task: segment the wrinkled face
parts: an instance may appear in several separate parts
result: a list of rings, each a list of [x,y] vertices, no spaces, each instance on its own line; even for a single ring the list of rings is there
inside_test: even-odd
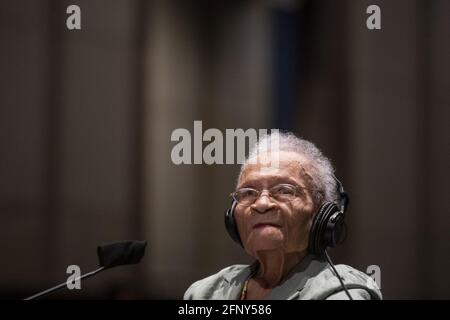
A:
[[[249,205],[238,203],[235,209],[235,217],[242,242],[246,251],[255,258],[258,251],[271,250],[279,250],[285,253],[302,252],[308,248],[308,238],[315,207],[312,192],[298,187],[298,195],[290,201],[278,201],[269,196],[268,189],[280,184],[289,184],[299,187],[312,188],[309,180],[306,160],[291,152],[278,152],[279,166],[273,168],[267,160],[253,162],[245,167],[240,178],[237,189],[244,188],[251,188],[263,191],[253,204]],[[257,157],[271,157],[266,154]]]

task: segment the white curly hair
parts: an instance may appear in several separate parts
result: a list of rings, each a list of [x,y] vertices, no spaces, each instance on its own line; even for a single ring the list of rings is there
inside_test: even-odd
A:
[[[334,169],[329,159],[323,155],[321,151],[311,142],[296,136],[291,132],[282,132],[278,130],[272,130],[272,132],[261,137],[250,150],[249,155],[242,164],[238,179],[238,184],[246,166],[250,163],[252,159],[255,159],[257,155],[266,153],[267,151],[274,152],[273,146],[277,146],[275,150],[279,151],[292,152],[297,154],[301,157],[302,167],[308,176],[313,189],[317,190],[319,195],[320,199],[315,199],[321,202],[326,201],[335,202],[338,197],[337,187],[334,173]]]

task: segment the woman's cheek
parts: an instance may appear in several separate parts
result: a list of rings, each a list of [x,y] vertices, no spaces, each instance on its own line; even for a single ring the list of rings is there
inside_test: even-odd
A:
[[[308,246],[309,232],[311,226],[312,220],[310,212],[297,209],[298,214],[292,216],[287,227],[286,240],[289,251],[301,251],[305,250]],[[304,207],[301,208],[304,209]]]
[[[235,217],[238,229],[239,234],[243,243],[245,243],[248,236],[247,220],[245,218],[244,214],[241,212],[236,212],[235,215]]]

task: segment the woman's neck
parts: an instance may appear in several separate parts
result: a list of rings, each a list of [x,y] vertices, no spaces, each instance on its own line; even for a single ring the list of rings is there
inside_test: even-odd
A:
[[[257,273],[254,278],[263,288],[273,288],[280,284],[290,272],[294,266],[301,262],[306,255],[306,252],[298,252],[286,254],[278,250],[269,250],[265,251],[258,251],[256,257],[259,262],[259,268]]]

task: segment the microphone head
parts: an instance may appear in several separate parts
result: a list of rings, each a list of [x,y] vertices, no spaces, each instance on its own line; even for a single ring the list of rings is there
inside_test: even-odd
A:
[[[135,264],[139,263],[144,255],[147,241],[124,241],[122,242],[102,245],[97,247],[97,252],[99,260],[100,266],[104,267],[105,269],[121,265]]]

